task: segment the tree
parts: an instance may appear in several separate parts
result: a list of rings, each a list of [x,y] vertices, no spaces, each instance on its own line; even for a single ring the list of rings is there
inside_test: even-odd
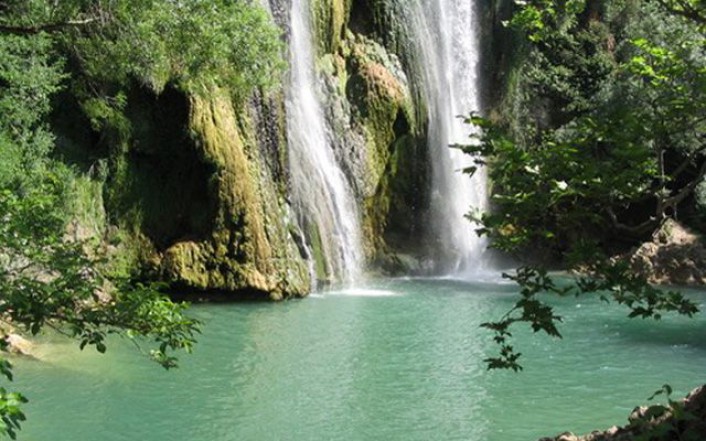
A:
[[[691,21],[702,25],[706,25],[706,4],[701,0],[656,0],[659,5],[668,12],[674,15],[679,15],[686,18]]]
[[[482,215],[480,233],[491,237],[496,248],[518,254],[529,247],[545,250],[545,256],[565,263],[567,269],[579,271],[573,286],[559,287],[540,263],[520,268],[516,275],[508,276],[521,286],[521,298],[505,317],[483,325],[493,331],[500,348],[499,356],[488,358],[489,367],[520,369],[519,356],[510,343],[512,324],[526,322],[536,331],[560,337],[555,312],[538,298],[539,293],[550,292],[562,295],[599,292],[604,300],[611,299],[630,308],[630,317],[657,318],[669,310],[688,315],[698,312],[695,305],[678,292],[664,292],[648,284],[646,278],[633,274],[625,262],[610,257],[622,248],[614,245],[627,237],[629,246],[652,232],[665,219],[693,209],[693,193],[706,174],[706,35],[698,17],[704,11],[702,2],[643,2],[632,11],[627,3],[539,0],[522,3],[509,25],[527,37],[528,65],[519,84],[521,106],[536,110],[519,116],[513,125],[472,115],[466,121],[481,128],[474,145],[462,147],[467,153],[484,155],[467,172],[488,164],[490,179],[494,184],[493,213]]]
[[[280,33],[263,10],[244,1],[98,0],[1,0],[0,5],[0,322],[34,335],[48,327],[76,339],[82,349],[89,344],[104,353],[108,334],[118,334],[150,348],[150,356],[166,369],[176,366],[175,350],[191,350],[199,324],[185,315],[185,305],[171,302],[153,286],[145,286],[128,279],[107,274],[104,255],[94,243],[68,240],[65,229],[71,214],[66,206],[75,172],[51,156],[55,139],[47,120],[55,98],[60,90],[79,103],[96,130],[116,131],[124,140],[128,130],[123,113],[130,87],[147,87],[159,94],[168,83],[186,93],[206,93],[215,88],[227,88],[236,100],[243,100],[256,88],[265,88],[275,83],[282,65]],[[24,417],[20,407],[25,398],[0,386],[0,433],[15,437]],[[0,374],[12,381],[12,365],[4,358],[0,358]],[[0,349],[6,349],[6,327],[2,327]]]
[[[247,2],[226,0],[177,2],[166,0],[68,0],[59,2],[51,0],[5,0],[0,7],[0,35],[13,35],[29,37],[50,34],[84,71],[95,80],[99,79],[122,82],[132,78],[160,90],[170,81],[190,90],[209,86],[230,87],[235,92],[247,94],[251,88],[272,84],[277,72],[283,65],[281,54],[282,47],[278,30],[264,10]]]
[[[0,349],[7,348],[6,333],[11,326],[36,335],[48,326],[78,339],[81,346],[93,345],[101,352],[106,351],[105,338],[108,334],[118,333],[139,341],[147,339],[157,344],[150,355],[165,368],[174,367],[176,360],[170,351],[191,348],[198,323],[183,314],[184,305],[173,303],[150,287],[136,285],[127,280],[108,280],[102,275],[101,256],[91,251],[88,243],[66,241],[65,235],[67,218],[66,199],[71,196],[67,189],[68,170],[48,157],[53,145],[53,137],[45,122],[50,106],[51,95],[59,89],[59,83],[63,77],[60,63],[53,62],[47,49],[51,45],[43,35],[30,39],[10,34],[0,38],[0,154],[3,159],[0,163],[0,321],[8,326],[1,326]],[[14,438],[24,416],[19,406],[27,400],[20,394],[10,392],[0,386],[0,434],[7,434]],[[12,366],[6,358],[0,356],[0,374],[12,381]]]
[[[65,221],[61,207],[62,189],[52,188],[58,183],[45,176],[45,182],[18,195],[6,189],[0,192],[0,212],[2,216],[0,226],[0,321],[34,335],[47,327],[78,340],[81,348],[91,344],[101,353],[106,351],[106,336],[117,333],[134,341],[139,345],[154,343],[149,353],[150,357],[167,369],[175,367],[177,360],[171,352],[177,350],[190,351],[198,331],[198,322],[184,315],[185,304],[173,303],[152,287],[133,283],[128,280],[108,280],[102,275],[100,262],[86,251],[88,244],[67,241],[64,235]],[[27,400],[20,394],[8,392],[0,387],[0,434],[7,434],[14,439],[24,417],[18,406]],[[12,381],[12,365],[4,358],[0,358],[0,373]],[[6,335],[1,335],[2,346],[6,346]]]

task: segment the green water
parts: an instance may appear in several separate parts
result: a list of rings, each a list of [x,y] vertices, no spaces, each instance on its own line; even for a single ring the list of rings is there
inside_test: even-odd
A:
[[[628,412],[664,383],[671,383],[679,396],[706,380],[706,318],[668,318],[659,323],[625,320],[625,311],[588,298],[554,300],[560,314],[565,317],[563,341],[517,334],[517,345],[526,353],[524,373],[486,372],[481,360],[491,352],[490,336],[477,326],[483,321],[498,317],[514,302],[513,286],[493,283],[465,283],[447,280],[396,280],[380,282],[363,289],[334,292],[280,304],[199,305],[192,312],[206,323],[194,355],[183,357],[180,369],[166,373],[140,356],[128,342],[116,340],[104,356],[74,349],[74,344],[58,342],[39,348],[40,361],[16,360],[16,384],[32,401],[25,407],[29,418],[19,439],[40,441],[197,440],[209,441],[252,440],[530,440],[567,430],[582,432],[624,423]],[[706,295],[694,291],[691,295],[706,310]]]

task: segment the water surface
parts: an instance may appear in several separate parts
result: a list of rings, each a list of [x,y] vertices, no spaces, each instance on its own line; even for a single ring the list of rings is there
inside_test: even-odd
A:
[[[179,370],[166,372],[137,353],[128,341],[115,340],[106,355],[78,351],[73,343],[55,341],[38,349],[41,361],[17,360],[15,387],[32,399],[25,409],[29,419],[20,435],[23,440],[143,440],[156,441],[193,440],[214,441],[249,440],[460,440],[483,441],[530,440],[567,430],[582,432],[624,423],[628,412],[664,383],[670,383],[680,395],[706,380],[706,319],[667,318],[660,322],[625,319],[626,310],[589,298],[552,300],[565,320],[562,341],[518,331],[516,345],[524,354],[525,372],[487,372],[481,360],[493,351],[489,333],[478,328],[481,322],[500,317],[515,300],[512,284],[410,279],[378,282],[365,287],[312,295],[306,300],[272,304],[197,305],[191,309],[205,324],[194,355],[183,357]],[[702,309],[706,309],[706,295],[692,292]]]

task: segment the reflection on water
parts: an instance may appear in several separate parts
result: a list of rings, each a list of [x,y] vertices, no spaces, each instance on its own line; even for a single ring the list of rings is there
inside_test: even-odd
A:
[[[589,297],[575,298],[554,299],[558,313],[564,317],[564,340],[556,340],[518,330],[515,344],[524,354],[524,373],[487,372],[482,361],[493,349],[489,333],[479,328],[481,322],[500,317],[515,302],[514,287],[485,282],[433,279],[386,280],[360,288],[326,292],[306,300],[272,304],[195,305],[192,312],[205,322],[204,332],[193,356],[183,356],[181,368],[167,373],[149,363],[124,340],[113,341],[106,356],[78,351],[71,343],[53,340],[40,348],[40,361],[18,360],[16,388],[29,395],[28,421],[22,434],[24,440],[258,440],[371,439],[404,440],[455,439],[482,441],[532,439],[566,430],[581,432],[623,423],[629,411],[664,383],[671,383],[680,395],[705,380],[706,351],[704,347],[706,320],[669,317],[658,323],[625,320],[626,311]],[[695,291],[690,294],[703,303],[706,297]]]

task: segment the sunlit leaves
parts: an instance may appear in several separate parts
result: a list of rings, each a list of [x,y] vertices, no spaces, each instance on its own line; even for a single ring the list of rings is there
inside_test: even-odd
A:
[[[277,83],[279,74],[283,66],[283,50],[278,31],[265,11],[259,6],[240,1],[201,1],[175,2],[163,0],[144,1],[123,0],[104,4],[98,13],[110,16],[110,21],[92,24],[84,29],[65,33],[64,39],[81,61],[82,68],[92,79],[123,84],[130,80],[137,80],[160,92],[169,81],[191,92],[203,92],[215,87],[226,87],[239,96],[246,96],[254,87],[268,87]]]
[[[12,439],[16,439],[17,431],[21,429],[20,423],[26,419],[25,415],[21,410],[21,405],[27,402],[27,399],[20,394],[9,392],[4,388],[0,387],[0,435],[7,435]]]
[[[586,0],[567,0],[563,1],[541,0],[514,0],[518,10],[507,24],[522,30],[526,33],[529,40],[533,42],[539,42],[550,36],[557,29],[563,29],[572,26],[575,22],[576,14],[580,13],[586,7]]]
[[[43,165],[44,158],[53,145],[53,137],[46,127],[44,118],[50,109],[50,98],[58,89],[58,85],[62,78],[61,67],[50,55],[51,41],[42,35],[31,39],[10,35],[0,35],[0,186],[19,185],[28,180],[27,173],[33,169],[40,169]]]
[[[556,315],[552,307],[541,301],[538,297],[541,294],[551,293],[562,296],[573,292],[573,287],[569,286],[563,287],[557,286],[545,269],[529,267],[523,267],[518,269],[514,275],[503,273],[503,277],[514,281],[519,285],[521,298],[517,301],[512,309],[499,321],[484,323],[481,326],[494,332],[494,341],[499,347],[498,356],[485,359],[489,369],[503,368],[518,371],[522,368],[518,361],[522,354],[515,351],[513,346],[509,344],[509,339],[512,335],[509,330],[511,326],[521,323],[528,324],[534,333],[540,332],[553,337],[562,338],[556,324],[562,320],[560,316]]]

